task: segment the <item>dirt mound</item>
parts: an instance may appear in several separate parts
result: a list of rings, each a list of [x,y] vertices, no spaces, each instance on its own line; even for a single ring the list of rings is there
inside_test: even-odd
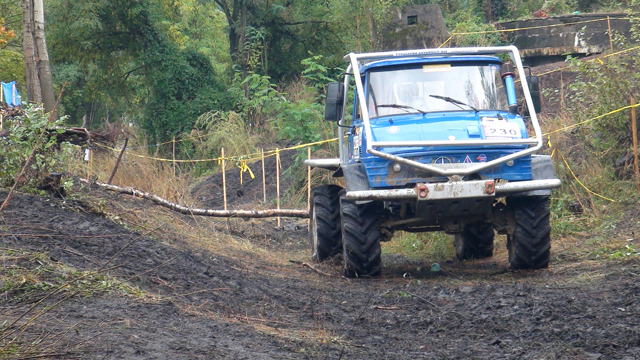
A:
[[[66,341],[81,339],[88,344],[84,350],[68,354],[78,358],[179,359],[210,358],[257,359],[373,359],[431,359],[454,358],[496,359],[560,358],[567,359],[631,359],[640,357],[640,290],[638,261],[574,264],[538,271],[509,272],[505,258],[476,261],[442,263],[440,272],[431,272],[426,264],[393,263],[385,267],[382,277],[376,280],[347,280],[340,276],[340,259],[319,266],[332,277],[321,276],[296,263],[282,264],[224,256],[194,247],[165,231],[160,238],[152,238],[126,228],[98,214],[87,212],[84,203],[17,195],[2,216],[2,247],[45,253],[54,261],[85,270],[95,270],[115,255],[109,274],[115,278],[136,285],[149,295],[141,299],[105,292],[83,297],[77,296],[63,302],[47,314],[59,329],[80,322],[82,328],[66,335]],[[16,296],[0,296],[0,312],[9,323],[32,304]],[[257,232],[269,232],[271,222],[264,222]],[[25,335],[36,339],[41,333],[33,329]],[[287,254],[286,245],[273,244],[283,254]],[[62,341],[54,351],[65,352]],[[283,231],[283,242],[288,241],[288,231]],[[178,215],[177,221],[186,221],[189,217]],[[53,297],[47,305],[55,303],[61,297]]]
[[[248,164],[255,177],[252,179],[248,171],[242,174],[242,184],[240,180],[240,167],[228,163],[225,173],[228,209],[250,209],[263,202],[262,165],[261,160]],[[222,209],[224,205],[222,172],[218,172],[195,186],[191,193],[197,201],[207,208]],[[277,194],[276,165],[276,156],[265,157],[265,176],[267,207],[275,207]],[[294,165],[297,151],[285,151],[280,154],[281,161],[280,178],[280,190],[281,198],[294,185],[294,177],[286,171]]]

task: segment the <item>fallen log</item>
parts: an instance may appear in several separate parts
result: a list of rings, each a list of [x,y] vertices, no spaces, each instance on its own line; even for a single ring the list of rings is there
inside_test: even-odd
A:
[[[188,215],[192,215],[216,217],[256,218],[281,217],[308,218],[309,214],[307,210],[274,209],[270,210],[225,210],[205,209],[191,208],[174,203],[153,194],[149,193],[130,187],[122,187],[81,178],[79,180],[84,183],[99,186],[108,190],[143,198],[151,201],[157,204],[183,214]]]

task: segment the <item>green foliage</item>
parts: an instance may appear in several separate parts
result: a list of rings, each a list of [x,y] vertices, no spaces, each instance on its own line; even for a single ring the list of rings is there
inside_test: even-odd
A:
[[[24,87],[25,81],[25,70],[23,56],[21,53],[6,49],[0,50],[0,81],[5,82],[17,81],[18,89],[24,100],[26,100],[26,88]]]
[[[234,102],[232,95],[227,93],[217,80],[213,68],[204,55],[191,49],[180,50],[174,45],[160,39],[154,39],[147,46],[147,50],[143,58],[148,68],[146,77],[151,89],[150,98],[142,125],[153,141],[161,141],[169,139],[173,136],[190,131],[200,115],[213,109],[230,110]]]
[[[278,138],[288,140],[297,143],[306,143],[318,141],[324,139],[327,133],[327,130],[324,125],[323,118],[324,109],[322,105],[317,103],[308,103],[304,100],[297,103],[293,102],[285,102],[278,104],[277,111],[281,114],[272,122],[278,132]]]
[[[328,76],[329,68],[319,63],[323,57],[322,55],[317,55],[302,60],[301,63],[305,68],[302,72],[302,77],[309,80],[313,85],[315,87],[321,90],[330,82],[334,82],[337,81]]]
[[[276,85],[272,83],[269,76],[252,73],[249,74],[242,80],[242,74],[239,72],[235,74],[232,84],[228,90],[229,93],[233,95],[236,100],[235,108],[245,119],[250,125],[260,125],[260,119],[256,118],[259,112],[267,106],[275,102],[282,101],[283,99],[276,89]]]
[[[25,116],[13,118],[10,122],[9,131],[9,136],[4,138],[0,142],[0,161],[3,165],[0,169],[0,186],[11,186],[29,157],[36,144],[38,138],[43,131],[47,131],[36,150],[34,158],[27,169],[26,176],[26,188],[35,188],[44,176],[53,171],[63,171],[64,162],[68,159],[72,150],[71,144],[65,143],[57,144],[54,128],[63,125],[64,117],[53,122],[45,129],[48,117],[43,109],[29,104],[25,109]]]
[[[492,33],[486,31],[491,31],[495,30],[493,26],[479,22],[477,19],[470,18],[465,21],[462,21],[457,24],[453,32],[455,33],[480,32],[476,34],[470,34],[456,35],[454,40],[452,40],[455,45],[459,47],[466,46],[494,46],[503,45],[504,41],[501,33],[496,32]]]
[[[585,120],[629,105],[632,97],[637,97],[637,90],[640,83],[640,74],[628,71],[632,68],[637,68],[640,64],[633,53],[626,53],[619,56],[609,58],[604,61],[593,61],[587,62],[575,58],[570,60],[570,68],[577,73],[576,79],[569,87],[570,91],[565,100],[567,110],[577,122]],[[629,118],[629,111],[613,114],[585,125],[584,131],[578,133],[589,149],[599,156],[605,163],[612,164],[622,155],[630,150],[632,139]]]
[[[83,115],[87,114],[93,124],[100,119],[121,118],[126,121],[141,124],[153,141],[165,140],[181,133],[190,131],[198,116],[210,110],[231,108],[234,102],[227,95],[212,63],[223,72],[228,56],[216,61],[215,56],[220,54],[225,45],[224,35],[214,19],[220,20],[220,13],[214,6],[193,0],[174,1],[162,0],[146,0],[134,2],[124,0],[81,2],[66,0],[52,0],[48,15],[50,45],[56,80],[71,82],[62,104],[75,123],[79,123]]]
[[[279,139],[286,139],[293,142],[300,142],[304,143],[315,142],[332,136],[334,125],[324,121],[323,89],[326,84],[334,80],[327,76],[328,68],[318,63],[322,56],[314,56],[301,61],[306,70],[302,70],[303,80],[298,83],[297,92],[295,101],[282,101],[272,104],[276,115],[272,122],[277,131]],[[313,85],[309,86],[306,80],[310,80]]]

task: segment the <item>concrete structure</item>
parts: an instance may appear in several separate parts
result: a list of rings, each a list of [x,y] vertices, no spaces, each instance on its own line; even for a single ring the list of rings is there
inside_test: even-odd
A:
[[[598,13],[594,14],[567,15],[544,18],[511,21],[496,24],[497,29],[527,29],[503,33],[508,43],[516,45],[519,49],[527,64],[533,66],[563,60],[568,54],[579,56],[603,52],[611,47],[608,33],[609,25],[614,33],[618,33],[629,39],[630,35],[631,23],[626,13]]]
[[[402,50],[437,47],[449,37],[441,10],[439,6],[435,4],[423,5],[407,6],[403,8],[395,7],[390,10],[390,16],[391,20],[382,30],[381,35],[381,50],[385,51],[390,50]]]

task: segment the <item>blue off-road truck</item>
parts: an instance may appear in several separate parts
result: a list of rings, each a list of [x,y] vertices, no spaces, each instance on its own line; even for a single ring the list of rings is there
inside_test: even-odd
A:
[[[510,266],[515,269],[547,268],[550,258],[549,196],[562,183],[555,177],[551,157],[534,154],[542,148],[542,134],[536,114],[540,107],[539,83],[536,76],[526,75],[516,46],[499,47],[428,49],[359,54],[349,53],[344,59],[349,63],[343,83],[331,83],[327,89],[325,120],[338,122],[340,157],[333,159],[309,159],[305,165],[333,170],[336,177],[344,176],[346,188],[327,184],[313,189],[310,207],[312,256],[317,262],[342,253],[347,277],[372,277],[381,273],[381,242],[391,240],[395,230],[411,232],[442,231],[455,235],[456,254],[459,259],[485,258],[493,255],[495,233],[506,234]],[[348,93],[353,78],[355,85],[353,113],[346,117]]]

